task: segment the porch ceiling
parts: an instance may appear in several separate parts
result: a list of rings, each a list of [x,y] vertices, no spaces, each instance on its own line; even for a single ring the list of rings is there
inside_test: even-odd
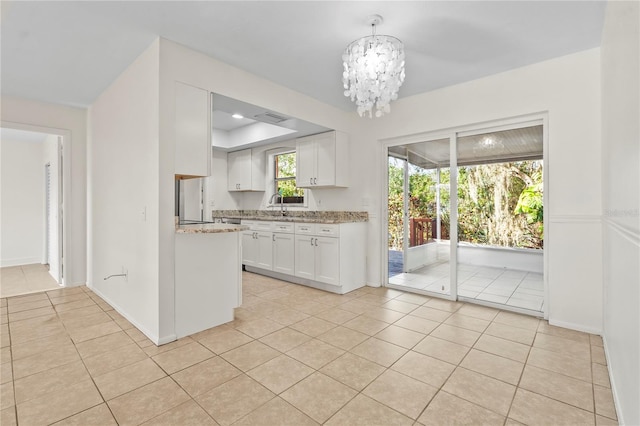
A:
[[[543,125],[534,126],[468,136],[458,138],[457,157],[457,165],[464,165],[485,164],[498,162],[517,161],[528,159],[537,159],[542,158],[543,150]],[[440,139],[404,145],[389,147],[389,154],[401,157],[407,157],[411,164],[427,169],[432,169],[438,167],[449,167],[449,139]]]

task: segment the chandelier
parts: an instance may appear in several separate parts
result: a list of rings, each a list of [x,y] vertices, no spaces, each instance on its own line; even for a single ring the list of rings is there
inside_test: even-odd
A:
[[[403,43],[397,38],[386,35],[376,35],[376,26],[381,24],[383,20],[380,15],[374,15],[367,19],[372,28],[372,35],[361,38],[348,45],[342,57],[344,68],[343,76],[344,94],[357,104],[357,113],[362,117],[368,111],[370,119],[375,104],[375,116],[379,117],[390,112],[389,102],[397,99],[399,89],[405,79],[405,57]]]

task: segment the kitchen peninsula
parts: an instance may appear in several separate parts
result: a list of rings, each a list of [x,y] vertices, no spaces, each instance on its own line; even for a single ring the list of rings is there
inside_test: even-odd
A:
[[[242,304],[241,247],[241,234],[249,226],[218,223],[179,225],[176,220],[175,251],[175,330],[177,339],[234,320],[234,309]]]

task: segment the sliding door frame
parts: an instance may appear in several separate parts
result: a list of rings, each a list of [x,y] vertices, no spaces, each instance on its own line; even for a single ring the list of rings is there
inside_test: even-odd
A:
[[[411,289],[412,292],[450,300],[458,300],[475,303],[500,309],[507,309],[517,312],[531,314],[529,310],[516,308],[491,302],[485,302],[457,296],[457,247],[458,243],[457,228],[458,216],[457,207],[457,139],[462,137],[539,125],[543,125],[543,210],[544,224],[548,223],[549,213],[549,173],[551,165],[549,158],[548,123],[548,112],[543,111],[534,113],[493,120],[420,133],[389,138],[379,140],[382,146],[383,157],[381,163],[384,184],[382,190],[381,258],[381,273],[383,286],[395,288],[406,288],[389,284],[388,273],[388,178],[388,155],[390,147],[430,141],[449,138],[450,142],[450,213],[451,217],[450,230],[450,291],[448,295],[429,291]],[[544,236],[543,267],[544,294],[543,317],[548,320],[551,303],[548,281],[548,268],[552,234],[549,226],[545,226]]]

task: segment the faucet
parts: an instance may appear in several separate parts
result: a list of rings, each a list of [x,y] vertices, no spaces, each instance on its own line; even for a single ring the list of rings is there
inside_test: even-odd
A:
[[[281,216],[285,216],[286,214],[286,210],[284,206],[284,201],[283,203],[284,198],[280,193],[276,192],[277,193],[272,194],[269,200],[269,206],[267,207],[271,207],[275,205],[274,200],[278,197],[280,197],[280,212]]]

